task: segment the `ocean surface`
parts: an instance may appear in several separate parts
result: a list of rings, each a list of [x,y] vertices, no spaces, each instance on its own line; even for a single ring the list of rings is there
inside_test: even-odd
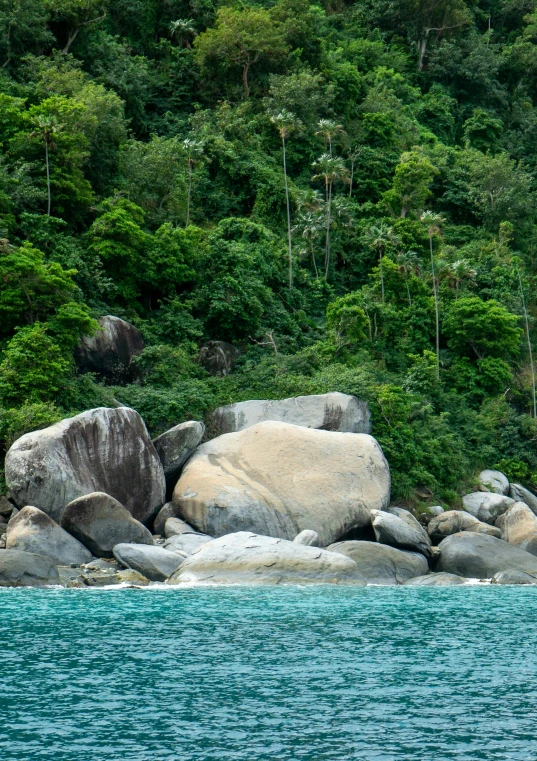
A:
[[[355,588],[310,586],[273,588],[209,588],[122,590],[0,589],[0,760],[7,761],[420,761],[465,760],[531,761],[537,757],[537,588],[481,586],[445,588]]]

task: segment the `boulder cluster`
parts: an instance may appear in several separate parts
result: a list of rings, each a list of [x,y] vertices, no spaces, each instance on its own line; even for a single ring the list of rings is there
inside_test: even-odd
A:
[[[494,470],[480,473],[478,491],[463,498],[464,510],[445,511],[433,506],[419,520],[408,510],[390,504],[390,470],[379,445],[371,435],[368,405],[351,396],[337,393],[276,401],[245,402],[216,410],[207,427],[199,421],[183,422],[152,441],[140,416],[128,407],[94,409],[19,438],[7,453],[5,468],[9,496],[0,498],[0,586],[68,586],[145,585],[159,581],[169,584],[304,583],[444,585],[464,583],[467,578],[492,578],[499,583],[537,583],[537,496]],[[217,434],[207,441],[207,430]]]

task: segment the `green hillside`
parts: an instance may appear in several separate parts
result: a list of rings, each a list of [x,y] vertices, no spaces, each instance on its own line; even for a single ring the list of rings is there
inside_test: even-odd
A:
[[[537,424],[532,349],[535,339],[537,252],[537,0],[328,0],[324,6],[303,0],[227,4],[201,0],[0,0],[0,448],[4,451],[20,434],[88,408],[122,402],[140,411],[153,435],[232,401],[342,391],[369,401],[374,431],[391,465],[394,499],[415,504],[432,501],[455,505],[479,467],[496,467],[523,484],[537,483]],[[72,353],[81,336],[96,331],[95,318],[110,313],[140,328],[147,346],[137,361],[137,382],[114,387],[76,369]],[[241,351],[236,371],[224,378],[211,377],[197,361],[200,346],[209,339],[230,342]]]

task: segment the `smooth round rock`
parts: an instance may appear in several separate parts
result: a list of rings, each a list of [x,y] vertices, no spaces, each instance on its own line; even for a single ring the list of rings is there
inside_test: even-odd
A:
[[[113,549],[113,553],[118,562],[124,566],[138,572],[151,581],[164,581],[176,571],[184,561],[182,557],[161,547],[123,543],[116,545]]]

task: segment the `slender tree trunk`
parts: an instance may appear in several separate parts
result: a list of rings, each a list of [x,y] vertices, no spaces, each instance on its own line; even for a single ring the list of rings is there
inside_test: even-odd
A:
[[[423,39],[417,44],[419,56],[418,67],[418,71],[422,72],[424,65],[424,60],[426,52],[427,46],[427,40],[429,31],[427,30]]]
[[[289,274],[289,288],[292,288],[293,282],[293,269],[292,252],[291,229],[290,206],[288,184],[286,166],[286,142],[284,137],[282,137],[283,151],[283,161],[284,175],[286,198],[287,219],[288,237]]]
[[[314,237],[310,236],[310,247],[312,259],[316,277],[317,278],[319,277],[318,270],[315,257],[313,243],[313,238]]]
[[[383,250],[381,246],[379,249],[379,262],[380,266],[381,286],[381,296],[382,302],[384,305],[385,299],[384,281],[383,270]]]
[[[525,320],[527,342],[531,368],[532,380],[533,410],[533,415],[534,419],[537,418],[537,406],[536,385],[535,372],[529,330],[529,324],[528,315],[523,292],[522,282],[520,270],[518,269],[520,292],[523,308]]]
[[[431,264],[433,288],[435,305],[436,340],[436,347],[437,369],[436,375],[438,381],[439,379],[439,314],[438,297],[436,279],[434,264],[433,245],[433,238],[430,234],[430,246]]]
[[[190,211],[191,196],[192,178],[192,168],[190,158],[188,161],[188,182],[187,203],[186,222],[185,227],[188,227],[189,223]]]
[[[349,187],[349,198],[353,197],[352,196],[353,181],[354,169],[354,161],[352,161],[351,164],[351,171]]]
[[[47,215],[50,216],[51,214],[51,193],[50,176],[49,157],[48,144],[48,140],[49,139],[45,138],[45,150],[46,166],[47,188]]]
[[[408,273],[405,269],[405,276],[407,291],[409,302],[409,306],[412,307],[412,303],[409,285],[408,274]]]
[[[243,87],[245,96],[247,99],[249,96],[250,91],[248,79],[249,65],[249,61],[243,65],[242,76]]]
[[[329,273],[330,259],[330,234],[331,212],[332,182],[331,184],[330,182],[328,192],[327,217],[326,240],[326,246],[325,269],[325,279],[327,282]]]

